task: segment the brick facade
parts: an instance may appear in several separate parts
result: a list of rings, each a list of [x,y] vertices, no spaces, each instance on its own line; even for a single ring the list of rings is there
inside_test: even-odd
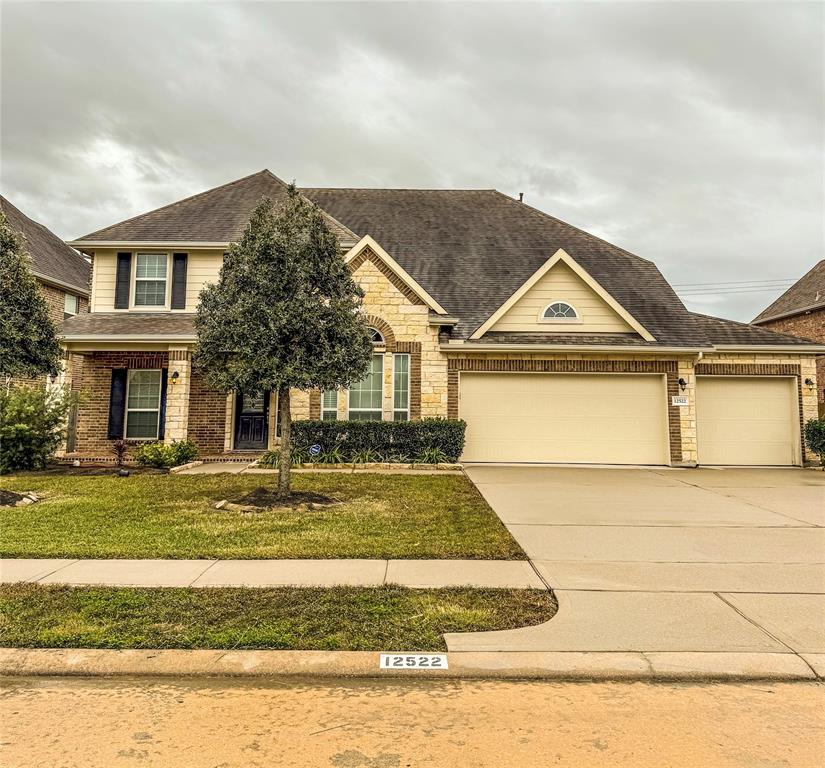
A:
[[[195,442],[201,454],[218,454],[224,450],[226,421],[226,395],[209,387],[203,374],[196,368],[192,370],[189,394],[188,427],[188,438]]]
[[[813,340],[825,344],[825,309],[818,310],[762,323],[758,326],[773,331]],[[820,411],[825,412],[825,356],[819,356],[817,360],[816,373],[818,400]]]

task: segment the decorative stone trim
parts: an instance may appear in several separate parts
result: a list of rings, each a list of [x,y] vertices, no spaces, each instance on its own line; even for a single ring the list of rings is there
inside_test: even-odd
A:
[[[380,332],[384,338],[385,342],[385,352],[392,353],[396,351],[396,337],[390,325],[378,315],[365,315],[365,320],[369,326],[374,328]]]
[[[410,421],[416,421],[421,419],[422,368],[422,346],[420,342],[397,342],[395,351],[399,353],[406,353],[410,355]]]
[[[425,305],[425,303],[410,286],[399,277],[386,263],[382,258],[373,252],[370,248],[366,247],[348,263],[353,273],[366,261],[371,261],[377,268],[397,290],[403,294],[411,304],[420,305]]]
[[[168,358],[169,362],[182,362],[191,361],[192,355],[190,350],[178,349],[170,349],[168,353]]]
[[[533,359],[451,358],[448,362],[448,418],[454,419],[459,417],[459,373],[466,372],[609,373],[633,373],[662,374],[666,376],[668,426],[671,463],[678,464],[682,462],[681,428],[679,406],[672,406],[672,396],[679,394],[677,361],[592,360]]]
[[[695,375],[700,376],[716,375],[723,376],[772,376],[795,377],[797,385],[797,390],[801,451],[803,465],[816,459],[816,455],[807,450],[804,435],[804,422],[803,385],[800,365],[796,364],[767,363],[745,364],[722,363],[700,363],[695,366]]]

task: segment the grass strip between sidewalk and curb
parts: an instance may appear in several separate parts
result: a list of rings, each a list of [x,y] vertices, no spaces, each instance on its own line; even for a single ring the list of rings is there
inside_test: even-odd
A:
[[[17,584],[0,586],[0,646],[36,648],[181,649],[371,650],[446,651],[443,633],[512,629],[542,623],[553,617],[557,607],[554,595],[543,590],[462,588],[412,589],[397,586],[257,589],[247,588],[126,588]]]
[[[293,477],[294,491],[331,497],[340,503],[312,508],[277,508],[249,511],[213,508],[222,499],[239,499],[261,487],[274,487],[270,477],[242,475],[175,475],[135,474],[129,477],[72,475],[45,471],[0,477],[0,487],[12,491],[34,491],[42,500],[30,505],[4,509],[0,519],[0,556],[18,558],[305,559],[458,559],[523,560],[527,557],[469,479],[461,475],[392,476],[313,473]]]

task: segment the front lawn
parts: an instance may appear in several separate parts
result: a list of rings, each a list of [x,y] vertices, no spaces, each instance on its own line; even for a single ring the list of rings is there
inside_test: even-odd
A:
[[[552,593],[539,590],[515,589],[436,589],[418,590],[390,586],[370,588],[188,589],[147,589],[50,586],[20,584],[0,586],[0,647],[154,648],[430,651],[446,650],[443,633],[511,629],[549,621],[557,609]]]
[[[273,486],[275,476],[235,475],[176,475],[134,474],[129,477],[71,475],[39,472],[0,477],[0,487],[16,491],[35,491],[43,500],[29,506],[4,508],[0,512],[0,556],[11,557],[230,559],[308,558],[522,559],[526,556],[469,480],[462,475],[298,474],[293,479],[294,490],[331,496],[343,503],[309,510],[285,508],[248,512],[214,509],[217,500],[239,498],[261,486]]]

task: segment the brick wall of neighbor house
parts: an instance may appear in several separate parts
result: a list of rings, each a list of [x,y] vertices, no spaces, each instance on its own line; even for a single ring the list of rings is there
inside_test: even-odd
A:
[[[761,324],[759,327],[820,342],[825,344],[825,308],[813,312],[780,319]],[[825,356],[821,356],[816,359],[818,401],[821,407],[825,402]]]
[[[168,352],[98,352],[85,354],[80,370],[73,377],[73,389],[79,389],[82,398],[78,406],[74,453],[106,457],[110,455],[111,442],[107,437],[110,393],[111,385],[111,372],[113,368],[168,368]]]

